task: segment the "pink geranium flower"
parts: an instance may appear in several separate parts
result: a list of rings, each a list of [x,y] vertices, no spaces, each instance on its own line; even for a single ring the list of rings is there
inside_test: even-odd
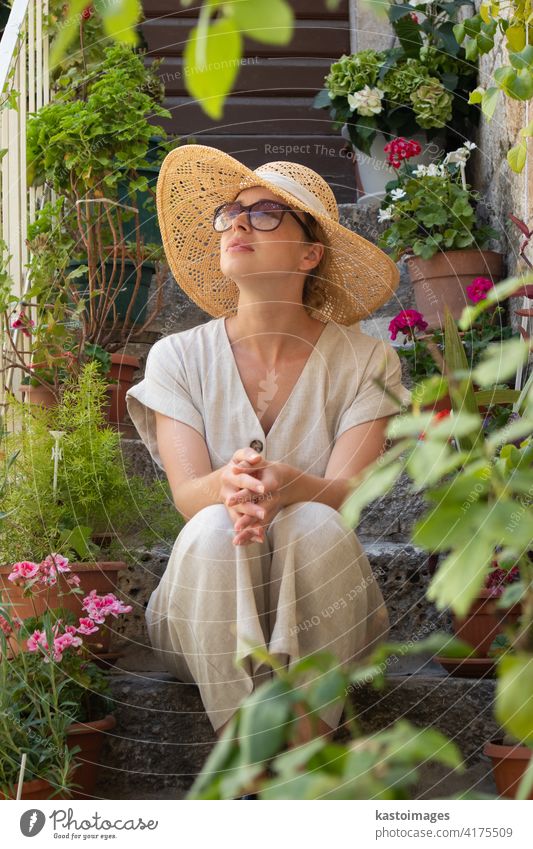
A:
[[[11,624],[4,616],[0,615],[0,629],[4,634],[7,637],[11,636],[14,630],[18,630],[22,624],[22,620],[18,617],[14,617]]]
[[[78,633],[85,635],[89,635],[98,631],[99,629],[95,622],[91,618],[85,617],[87,618],[79,618],[79,625],[77,629]]]
[[[19,317],[12,321],[11,326],[14,330],[19,328],[22,330],[23,334],[30,338],[31,332],[27,328],[35,325],[34,321],[28,318],[22,310],[19,314]]]
[[[83,600],[82,609],[86,611],[89,618],[99,624],[105,623],[105,618],[109,615],[117,616],[123,613],[129,613],[132,609],[132,605],[125,605],[112,593],[100,596],[96,592],[96,590],[92,590]]]
[[[42,562],[41,566],[45,565],[47,567],[54,566],[58,571],[62,573],[66,572],[70,572],[69,560],[58,553],[54,553],[47,556]]]
[[[13,565],[11,573],[8,576],[8,580],[16,584],[24,583],[34,577],[39,573],[40,568],[39,564],[29,561],[21,561]]]
[[[474,304],[485,299],[488,292],[494,285],[490,279],[483,277],[476,277],[466,289],[467,295]]]
[[[426,329],[428,325],[420,311],[410,309],[399,312],[391,321],[388,327],[392,341],[395,340],[399,331],[411,337],[414,329],[418,329],[422,331]]]

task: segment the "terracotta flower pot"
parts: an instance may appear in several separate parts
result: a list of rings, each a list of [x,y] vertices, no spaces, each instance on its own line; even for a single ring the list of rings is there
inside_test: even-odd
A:
[[[495,251],[481,251],[477,249],[464,249],[437,253],[428,260],[417,257],[408,257],[406,263],[411,282],[414,289],[416,308],[422,313],[430,329],[444,326],[445,305],[455,319],[459,318],[465,306],[473,304],[466,293],[466,288],[478,276],[488,277],[494,284],[501,279],[503,268],[503,256]]]
[[[111,356],[111,369],[108,377],[119,380],[118,384],[110,384],[107,389],[109,401],[106,410],[109,423],[126,436],[130,438],[136,436],[136,431],[133,425],[124,422],[127,410],[126,401],[126,393],[133,383],[133,378],[140,365],[139,357],[114,352]]]
[[[455,635],[473,647],[481,657],[487,657],[490,646],[495,637],[500,633],[506,625],[516,623],[521,615],[522,605],[518,603],[507,609],[501,609],[496,607],[497,598],[490,594],[489,589],[481,589],[474,600],[466,617],[460,618],[452,613],[452,623]]]
[[[66,799],[70,798],[79,799],[93,798],[97,777],[100,757],[104,741],[104,734],[116,727],[116,717],[110,714],[102,719],[84,723],[72,723],[67,730],[67,745],[69,749],[79,746],[81,750],[75,754],[75,760],[79,762],[76,766],[72,776],[73,780],[80,785],[79,789],[71,794],[57,794],[53,798],[60,799]],[[52,798],[53,787],[49,782],[43,779],[34,779],[23,783],[22,794],[22,799],[45,799]],[[0,799],[16,799],[16,785],[8,797],[0,791]]]
[[[501,740],[493,740],[486,743],[483,750],[484,754],[491,758],[494,778],[498,792],[502,796],[512,799],[516,799],[516,794],[522,777],[532,756],[532,749],[521,744],[509,745],[504,745]],[[527,798],[533,801],[533,790]]]
[[[137,433],[134,426],[124,421],[127,412],[126,393],[132,384],[134,375],[141,365],[138,357],[121,353],[112,353],[111,358],[111,368],[108,376],[119,383],[110,383],[107,387],[107,402],[104,409],[108,424],[129,438],[135,437]],[[41,386],[36,387],[26,384],[20,384],[20,390],[24,399],[28,399],[29,404],[38,404],[49,408],[57,405],[57,400],[51,389]]]
[[[104,561],[96,563],[70,563],[71,572],[79,576],[83,595],[70,593],[60,596],[58,586],[45,588],[37,594],[33,593],[29,596],[24,596],[23,587],[14,585],[6,578],[11,571],[11,566],[0,565],[0,585],[3,601],[11,603],[10,616],[24,619],[35,615],[40,616],[48,609],[62,607],[72,612],[77,616],[85,616],[82,606],[82,600],[94,588],[99,595],[115,591],[117,586],[118,572],[128,567],[124,561]],[[85,638],[84,643],[93,651],[108,652],[111,634],[109,628],[102,626],[99,631]],[[62,591],[68,590],[68,586],[60,579]],[[14,654],[18,652],[13,640],[10,643]]]
[[[53,407],[57,405],[57,399],[51,388],[46,387],[42,385],[35,386],[28,384],[20,384],[20,390],[23,400],[31,404],[39,405],[48,408]]]
[[[57,799],[64,799],[66,796],[59,794],[52,796],[54,788],[49,782],[43,779],[34,779],[32,780],[23,782],[22,789],[21,799],[26,800],[44,800],[52,798]],[[6,796],[0,789],[0,800],[16,799],[17,786],[15,786],[10,795]]]
[[[110,714],[102,719],[84,723],[73,723],[67,730],[67,744],[70,749],[80,745],[81,751],[76,754],[75,758],[79,763],[72,778],[82,787],[77,791],[73,792],[72,798],[81,799],[94,797],[94,793],[103,745],[105,739],[104,735],[116,726],[116,719],[114,715]]]

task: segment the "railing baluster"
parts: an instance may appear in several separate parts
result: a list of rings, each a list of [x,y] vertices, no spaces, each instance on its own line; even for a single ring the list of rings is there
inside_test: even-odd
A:
[[[2,160],[0,175],[1,185],[0,231],[11,257],[8,269],[13,282],[13,293],[21,298],[30,286],[26,267],[29,257],[26,242],[29,223],[34,220],[39,200],[43,194],[43,188],[26,187],[26,126],[28,114],[36,111],[50,100],[48,53],[48,37],[43,26],[43,16],[48,14],[48,0],[14,0],[0,46],[0,93],[6,88],[3,98],[12,91],[18,92],[18,110],[6,108],[0,111],[0,145],[8,151]],[[11,370],[6,374],[0,371],[0,413],[4,412],[6,387],[15,393],[20,385],[20,370]],[[0,339],[0,369],[13,360],[8,342]],[[15,331],[13,338],[18,351],[29,353],[29,340],[19,331]],[[26,313],[35,320],[36,307]]]

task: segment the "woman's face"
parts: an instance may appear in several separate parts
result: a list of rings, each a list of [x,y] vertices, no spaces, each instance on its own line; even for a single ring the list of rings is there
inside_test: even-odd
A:
[[[237,282],[280,279],[285,281],[290,276],[297,282],[318,264],[324,249],[320,243],[309,244],[302,228],[290,213],[285,213],[278,227],[270,231],[260,231],[253,228],[249,222],[247,212],[241,212],[233,221],[230,229],[220,234],[220,266],[222,273]],[[242,190],[235,199],[245,205],[249,205],[261,199],[275,200],[285,204],[285,201],[268,189],[259,186]],[[230,245],[234,240],[239,240],[247,248]],[[303,212],[296,210],[298,216],[305,224],[305,217]]]

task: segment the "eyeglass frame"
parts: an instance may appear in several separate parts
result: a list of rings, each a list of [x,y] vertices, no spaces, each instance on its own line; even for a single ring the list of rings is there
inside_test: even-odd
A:
[[[216,230],[214,222],[219,211],[225,206],[231,204],[239,204],[240,210],[235,217],[236,218],[243,212],[247,212],[249,225],[254,229],[260,232],[271,232],[277,229],[281,224],[283,220],[283,214],[280,218],[276,226],[267,230],[254,227],[250,215],[250,210],[257,204],[267,201],[276,205],[272,208],[277,211],[285,212],[289,212],[301,226],[307,236],[312,242],[316,242],[317,238],[311,231],[307,224],[299,218],[295,211],[290,207],[286,205],[268,198],[262,198],[249,205],[245,205],[237,200],[224,202],[215,209],[213,216],[213,229],[218,233],[227,232],[231,227],[231,225],[224,230]]]

